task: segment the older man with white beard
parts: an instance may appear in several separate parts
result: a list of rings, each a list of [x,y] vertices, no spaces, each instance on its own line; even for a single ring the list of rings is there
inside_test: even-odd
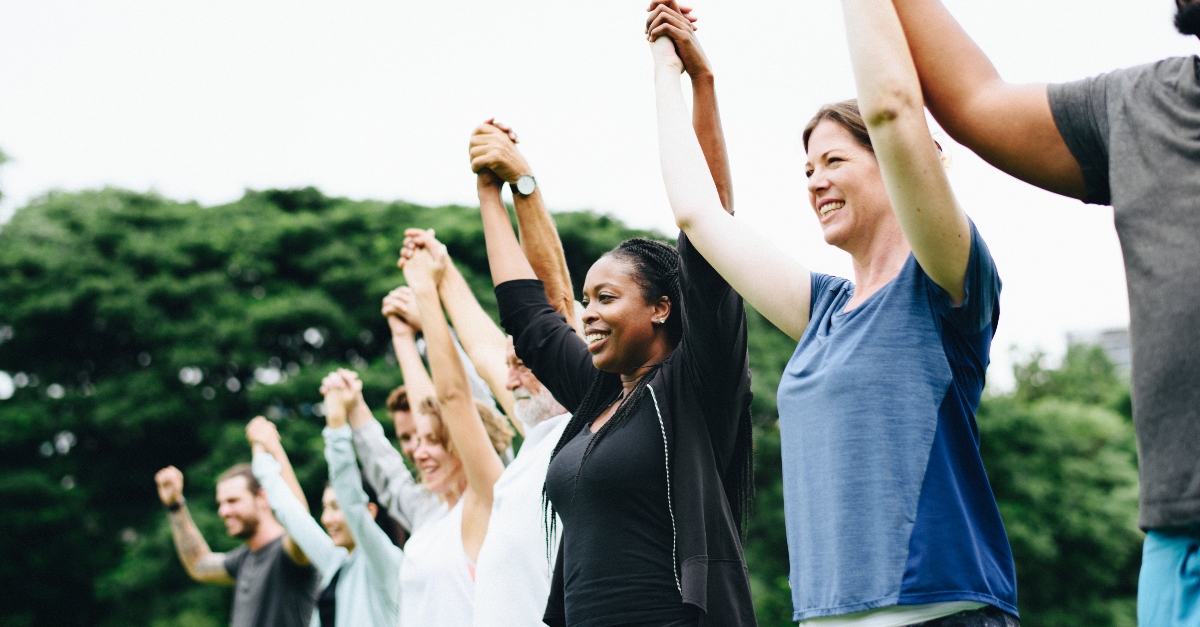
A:
[[[570,416],[516,355],[510,339],[508,350],[509,373],[506,387],[513,392],[515,416],[524,424],[525,439],[515,459],[505,470],[493,487],[493,504],[488,530],[477,559],[474,622],[474,627],[542,626],[542,617],[550,587],[550,574],[553,569],[552,557],[557,555],[558,536],[548,539],[549,527],[543,517],[542,492],[552,452],[569,420]]]

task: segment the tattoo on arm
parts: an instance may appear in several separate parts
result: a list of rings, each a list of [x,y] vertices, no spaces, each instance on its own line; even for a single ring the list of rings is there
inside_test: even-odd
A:
[[[172,533],[179,558],[191,577],[199,582],[231,584],[234,582],[224,567],[224,555],[212,552],[191,517],[185,505],[178,510],[169,514]]]

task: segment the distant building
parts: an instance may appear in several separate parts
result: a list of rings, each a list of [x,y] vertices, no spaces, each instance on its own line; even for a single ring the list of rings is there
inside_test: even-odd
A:
[[[1131,357],[1130,340],[1128,328],[1118,328],[1098,331],[1078,332],[1067,332],[1066,337],[1068,345],[1082,344],[1097,345],[1101,347],[1122,376],[1128,377],[1130,372]]]

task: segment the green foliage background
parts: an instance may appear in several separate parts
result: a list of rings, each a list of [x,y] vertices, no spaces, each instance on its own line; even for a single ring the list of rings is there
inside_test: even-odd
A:
[[[177,562],[153,484],[152,473],[170,463],[184,470],[193,512],[215,551],[232,549],[212,506],[215,474],[248,456],[242,430],[247,419],[262,413],[276,421],[314,507],[325,475],[318,420],[311,416],[320,377],[340,364],[362,371],[369,403],[380,408],[388,390],[400,382],[379,311],[381,297],[402,280],[393,263],[405,227],[435,227],[486,308],[495,310],[477,208],[331,199],[312,189],[249,192],[237,202],[213,208],[115,189],[50,194],[21,209],[0,230],[0,369],[16,375],[19,390],[0,405],[0,583],[8,601],[0,606],[0,625],[209,626],[227,622],[229,591],[190,582]],[[1136,458],[1127,387],[1098,349],[1079,346],[1060,368],[1045,368],[1037,355],[1017,369],[1017,391],[985,399],[978,416],[983,454],[1016,556],[1023,621],[1035,626],[1132,626],[1141,535],[1136,526]],[[754,373],[758,494],[746,549],[761,625],[788,625],[791,616],[774,388],[795,344],[751,311],[751,354]],[[629,236],[644,235],[611,218],[587,213],[555,214],[577,286],[594,258]]]

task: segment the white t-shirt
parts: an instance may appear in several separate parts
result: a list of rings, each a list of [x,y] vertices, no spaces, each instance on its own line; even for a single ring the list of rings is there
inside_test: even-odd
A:
[[[493,487],[493,504],[487,534],[478,554],[475,588],[475,606],[474,627],[543,627],[542,619],[550,589],[550,581],[558,538],[548,546],[542,508],[542,491],[551,455],[570,418],[570,414],[563,414],[546,420],[527,430],[527,436],[516,458],[505,470]]]
[[[474,584],[470,570],[471,565],[463,549],[462,538],[463,499],[459,500],[444,516],[425,521],[411,536],[404,547],[404,558],[401,568],[401,596],[400,627],[463,627],[471,624],[474,598]]]

